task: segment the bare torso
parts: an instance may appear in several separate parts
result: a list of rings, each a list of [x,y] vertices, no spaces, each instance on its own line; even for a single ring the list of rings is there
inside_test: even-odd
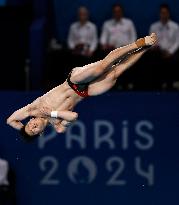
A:
[[[51,107],[52,110],[73,110],[74,106],[83,99],[83,98],[76,94],[75,91],[71,89],[71,88],[66,81],[64,83],[59,86],[48,92],[44,95],[41,97],[37,99],[41,105],[42,106],[47,107]]]
[[[33,103],[40,105],[42,107],[51,107],[52,110],[68,110],[72,111],[76,104],[77,104],[82,100],[85,98],[79,96],[68,84],[66,80],[64,83],[56,87],[42,96],[36,99]],[[88,87],[88,92],[89,96],[92,96],[101,94],[110,89],[115,84],[116,80],[114,76],[114,73],[111,69],[99,78],[91,82]],[[97,66],[96,63],[94,64],[90,64],[81,68],[76,68],[72,74],[75,75],[75,73],[80,75],[80,71],[85,69],[87,73],[88,72],[90,67],[93,69]]]
[[[81,101],[83,98],[75,93],[75,91],[70,87],[66,81],[64,83],[56,87],[42,96],[36,99],[31,105],[32,107],[34,106],[38,109],[46,112],[46,108],[50,108],[52,112],[52,110],[63,111],[72,111],[77,103]],[[52,124],[58,133],[59,132],[64,132],[66,127],[62,126],[63,123],[67,123],[65,120],[62,124],[62,120],[60,119],[50,118],[49,117],[47,122]],[[31,125],[31,131],[33,130],[34,132],[34,122],[39,118],[35,118],[37,119],[31,120],[31,124],[29,124],[29,128]],[[41,121],[45,121],[46,120],[41,118]]]

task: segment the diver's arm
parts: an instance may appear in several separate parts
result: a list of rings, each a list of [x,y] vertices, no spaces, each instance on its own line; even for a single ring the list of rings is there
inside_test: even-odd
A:
[[[15,129],[19,130],[24,126],[21,121],[27,118],[28,116],[29,118],[29,105],[26,106],[14,112],[7,120],[7,124],[14,128]]]

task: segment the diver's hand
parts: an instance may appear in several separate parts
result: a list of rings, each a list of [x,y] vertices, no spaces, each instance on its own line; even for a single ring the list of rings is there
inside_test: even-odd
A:
[[[56,132],[60,133],[64,133],[69,126],[77,120],[78,116],[79,115],[75,112],[69,111],[58,111],[58,119],[54,118],[52,118],[49,120],[52,125],[56,131]]]

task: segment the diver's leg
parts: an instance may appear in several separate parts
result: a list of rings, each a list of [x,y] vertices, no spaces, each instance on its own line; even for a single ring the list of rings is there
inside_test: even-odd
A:
[[[151,34],[151,36],[147,36],[144,38],[139,39],[135,42],[126,46],[119,48],[116,49],[112,51],[103,59],[102,64],[104,68],[103,69],[113,66],[115,63],[119,62],[124,59],[129,55],[134,54],[140,50],[144,49],[145,47],[149,47],[155,44],[157,39],[156,35],[155,34]]]
[[[71,81],[74,83],[88,83],[98,78],[111,69],[113,65],[119,62],[124,59],[129,55],[133,54],[139,50],[146,47],[147,46],[152,46],[156,41],[156,35],[154,34],[150,35],[152,36],[148,36],[144,38],[139,39],[135,42],[126,46],[119,48],[116,49],[112,51],[102,60],[92,64],[87,65],[81,68],[75,69],[73,73],[72,71]]]
[[[115,73],[115,78],[117,78],[125,71],[136,63],[142,56],[147,50],[148,49],[145,49],[143,50],[133,54],[130,56],[129,56],[127,60],[120,64],[114,67]]]

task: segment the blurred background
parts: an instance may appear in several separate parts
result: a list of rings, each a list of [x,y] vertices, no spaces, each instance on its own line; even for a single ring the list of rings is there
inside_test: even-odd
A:
[[[179,179],[179,152],[178,148],[179,140],[179,111],[178,107],[179,95],[179,0],[158,0],[152,1],[132,0],[109,0],[104,1],[84,0],[0,0],[0,90],[1,134],[0,147],[0,205],[32,205],[41,204],[45,205],[58,204],[66,205],[77,204],[82,205],[101,204],[105,205],[121,204],[158,205],[179,204],[179,191],[178,187]],[[113,49],[132,43],[138,38],[148,35],[153,32],[158,35],[158,44],[147,52],[137,63],[120,77],[112,90],[103,95],[86,100],[77,106],[76,110],[80,115],[79,120],[71,126],[65,134],[59,135],[53,131],[51,127],[41,137],[31,144],[27,144],[21,140],[17,132],[6,125],[6,118],[13,112],[64,81],[72,68],[85,65],[103,58]]]

